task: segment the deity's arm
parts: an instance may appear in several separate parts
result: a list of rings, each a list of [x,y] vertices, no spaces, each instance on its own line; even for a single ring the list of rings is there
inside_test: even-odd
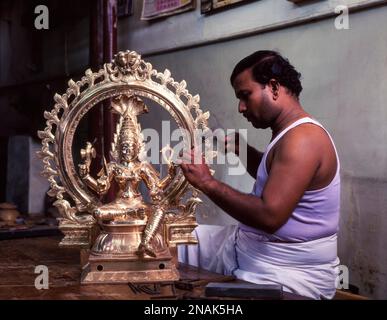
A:
[[[170,163],[168,169],[168,174],[161,180],[159,180],[158,184],[160,189],[164,190],[175,177],[176,175],[177,167],[178,166],[173,163]]]
[[[154,168],[152,165],[146,162],[142,162],[141,168],[140,175],[144,182],[148,188],[150,193],[150,197],[151,197],[153,201],[157,201],[161,199],[162,194],[163,190],[160,186],[159,184],[160,184],[159,174]]]
[[[148,163],[144,163],[143,167],[142,165],[142,170],[148,178],[147,179],[148,181],[149,179],[152,185],[156,185],[158,189],[164,190],[168,185],[174,178],[176,176],[177,166],[171,162],[168,168],[168,172],[167,176],[160,180],[159,173],[152,165]],[[148,188],[150,188],[149,185]]]
[[[111,183],[113,176],[113,167],[111,163],[110,163],[106,165],[106,166],[102,171],[101,169],[101,174],[99,178],[98,179],[94,179],[89,173],[90,172],[82,172],[82,170],[80,170],[80,175],[82,179],[88,187],[100,195],[104,194],[110,189]]]

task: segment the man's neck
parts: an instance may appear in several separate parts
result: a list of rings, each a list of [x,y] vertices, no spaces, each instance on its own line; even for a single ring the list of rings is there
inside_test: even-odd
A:
[[[309,114],[304,111],[298,101],[297,102],[293,102],[291,106],[285,109],[279,114],[274,123],[271,127],[272,131],[272,140],[282,131],[291,124],[296,121],[302,118],[310,116]]]

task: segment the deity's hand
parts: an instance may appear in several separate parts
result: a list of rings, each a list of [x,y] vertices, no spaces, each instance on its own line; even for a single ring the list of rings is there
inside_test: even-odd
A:
[[[106,192],[110,188],[110,184],[109,180],[107,176],[102,176],[97,180],[97,184],[98,188],[97,193],[102,194]]]
[[[168,165],[168,173],[171,177],[175,177],[176,175],[178,165],[172,162],[171,161]]]
[[[78,165],[79,169],[79,174],[81,178],[82,178],[86,177],[89,173],[89,167],[85,164],[80,164]]]
[[[79,173],[81,177],[84,177],[88,175],[90,170],[90,167],[92,159],[96,157],[96,152],[91,143],[87,141],[85,149],[81,149],[80,154],[81,152],[81,157],[83,161],[83,163],[79,165]]]
[[[163,158],[163,162],[167,164],[168,164],[169,169],[169,173],[172,170],[175,165],[172,160],[173,160],[174,156],[174,151],[172,147],[168,144],[160,150],[161,153]]]
[[[149,196],[150,194],[150,198],[151,198],[153,203],[159,203],[162,199],[163,194],[161,189],[153,189],[155,190],[151,190]]]

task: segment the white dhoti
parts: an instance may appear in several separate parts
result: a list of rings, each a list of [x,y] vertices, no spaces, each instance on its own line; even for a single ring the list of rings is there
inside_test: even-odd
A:
[[[279,284],[283,286],[283,290],[289,292],[316,299],[332,299],[335,293],[339,262],[337,255],[337,239],[336,235],[308,242],[294,243],[269,242],[263,240],[259,234],[241,230],[237,225],[224,226],[200,225],[194,231],[199,241],[199,245],[190,245],[178,246],[179,261],[214,272],[233,275],[240,279],[259,284]]]

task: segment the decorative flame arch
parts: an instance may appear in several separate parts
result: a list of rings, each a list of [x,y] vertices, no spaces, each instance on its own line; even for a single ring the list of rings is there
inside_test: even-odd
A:
[[[185,81],[177,82],[172,78],[169,70],[160,73],[153,69],[151,64],[142,60],[140,55],[133,51],[126,51],[117,53],[112,62],[105,64],[102,69],[94,73],[89,68],[81,79],[75,83],[72,79],[68,83],[68,88],[63,95],[55,94],[54,99],[56,103],[51,111],[44,112],[47,126],[43,131],[39,131],[38,135],[42,140],[42,148],[39,154],[44,164],[42,175],[46,177],[50,184],[49,195],[58,200],[54,203],[62,214],[62,218],[78,224],[94,224],[95,220],[87,210],[91,203],[99,203],[99,199],[91,192],[80,178],[75,168],[72,155],[72,146],[75,132],[83,116],[94,106],[101,101],[124,94],[135,95],[153,100],[169,113],[183,132],[183,140],[193,146],[195,142],[194,129],[208,130],[207,122],[209,117],[209,112],[203,112],[199,105],[199,95],[192,96],[187,90]],[[197,193],[189,184],[180,170],[167,189],[163,201],[175,201],[177,206],[179,201],[189,189],[195,194]],[[205,152],[206,156],[215,156],[210,152]],[[73,200],[75,204],[71,204],[66,194]],[[206,142],[205,147],[210,147]]]

